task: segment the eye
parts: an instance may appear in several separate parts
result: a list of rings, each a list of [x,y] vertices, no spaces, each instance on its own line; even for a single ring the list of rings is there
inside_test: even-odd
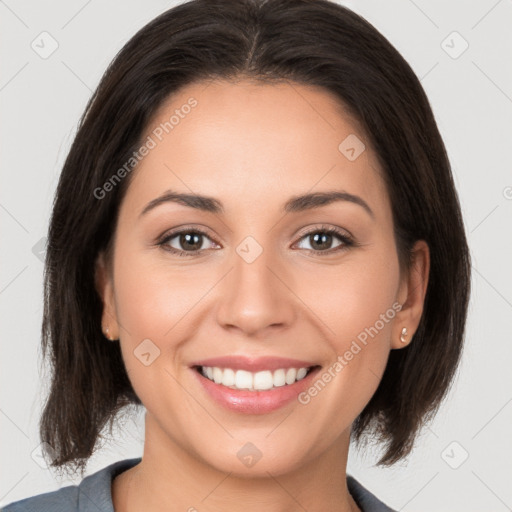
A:
[[[214,248],[219,245],[211,239],[206,232],[198,228],[185,228],[173,231],[165,235],[158,243],[162,248],[178,256],[189,257],[193,257],[210,248]],[[318,255],[328,255],[343,251],[356,244],[350,235],[340,229],[329,226],[321,226],[302,235],[300,241],[304,240],[309,243],[310,248],[298,247]],[[338,238],[338,244],[333,247],[333,241]],[[205,246],[205,240],[210,240],[211,244]]]
[[[345,232],[337,228],[326,226],[321,226],[321,227],[307,233],[302,236],[300,240],[303,240],[309,243],[310,248],[304,248],[310,252],[321,255],[330,254],[348,249],[347,248],[355,245],[354,240]],[[333,242],[337,238],[340,242],[333,247]]]
[[[210,239],[205,231],[197,228],[192,229],[188,228],[172,232],[167,234],[158,244],[167,250],[179,256],[195,256],[195,253],[199,253],[208,248],[204,246],[205,238]],[[214,245],[216,243],[212,241]]]

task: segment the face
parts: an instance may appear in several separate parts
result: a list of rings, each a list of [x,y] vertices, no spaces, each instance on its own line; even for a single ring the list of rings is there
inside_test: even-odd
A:
[[[161,452],[178,449],[221,471],[255,475],[278,474],[298,468],[347,439],[352,423],[376,391],[391,349],[405,347],[418,324],[424,288],[415,283],[418,301],[411,294],[411,284],[400,272],[393,230],[391,206],[375,155],[366,136],[326,90],[294,84],[264,85],[243,81],[233,83],[221,81],[190,85],[163,104],[142,138],[148,149],[135,170],[119,211],[110,273],[100,257],[98,264],[99,288],[104,301],[103,323],[119,341],[131,384],[147,410],[146,443],[157,444]],[[164,200],[169,193],[207,196],[211,201],[184,201]],[[334,200],[297,199],[305,194],[342,193]],[[210,368],[216,383],[199,373]],[[294,376],[290,368],[305,367],[309,373],[300,372]],[[249,385],[261,388],[257,391],[232,389]],[[402,327],[409,328],[404,342],[399,341]],[[252,466],[247,456],[262,458]]]

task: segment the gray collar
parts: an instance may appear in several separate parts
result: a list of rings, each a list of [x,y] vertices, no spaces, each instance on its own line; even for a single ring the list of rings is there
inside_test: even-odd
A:
[[[111,489],[112,481],[117,475],[139,463],[142,459],[139,457],[119,461],[112,464],[91,475],[84,478],[78,487],[78,512],[114,512],[112,500]],[[369,491],[353,477],[347,474],[347,488],[359,507],[364,512],[395,512],[381,501]]]

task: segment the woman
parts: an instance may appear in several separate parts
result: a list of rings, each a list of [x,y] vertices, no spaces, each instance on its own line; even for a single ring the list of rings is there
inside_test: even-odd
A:
[[[390,466],[408,455],[424,422],[435,413],[449,388],[461,355],[470,285],[469,254],[458,201],[446,152],[424,91],[408,64],[375,28],[348,9],[326,0],[191,0],[165,12],[138,32],[113,60],[86,109],[59,181],[49,232],[46,266],[43,348],[54,368],[51,390],[41,419],[40,434],[53,468],[84,470],[102,430],[126,404],[143,405],[146,411],[143,457],[116,462],[75,485],[13,503],[4,510],[94,510],[123,512],[135,510],[290,510],[383,511],[392,510],[345,471],[350,441],[378,440],[385,449],[379,463]]]

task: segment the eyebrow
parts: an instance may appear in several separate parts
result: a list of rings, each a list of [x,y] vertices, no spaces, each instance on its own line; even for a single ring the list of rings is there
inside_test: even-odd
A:
[[[283,205],[283,212],[288,213],[300,212],[324,206],[339,201],[344,201],[359,205],[373,218],[375,218],[374,213],[370,207],[361,197],[342,191],[327,191],[306,194],[297,196],[293,196]],[[188,207],[215,214],[224,214],[224,209],[222,203],[216,199],[212,197],[202,195],[176,192],[177,191],[168,190],[160,196],[149,202],[142,211],[139,216],[143,216],[151,210],[162,204],[169,202],[174,202]]]

